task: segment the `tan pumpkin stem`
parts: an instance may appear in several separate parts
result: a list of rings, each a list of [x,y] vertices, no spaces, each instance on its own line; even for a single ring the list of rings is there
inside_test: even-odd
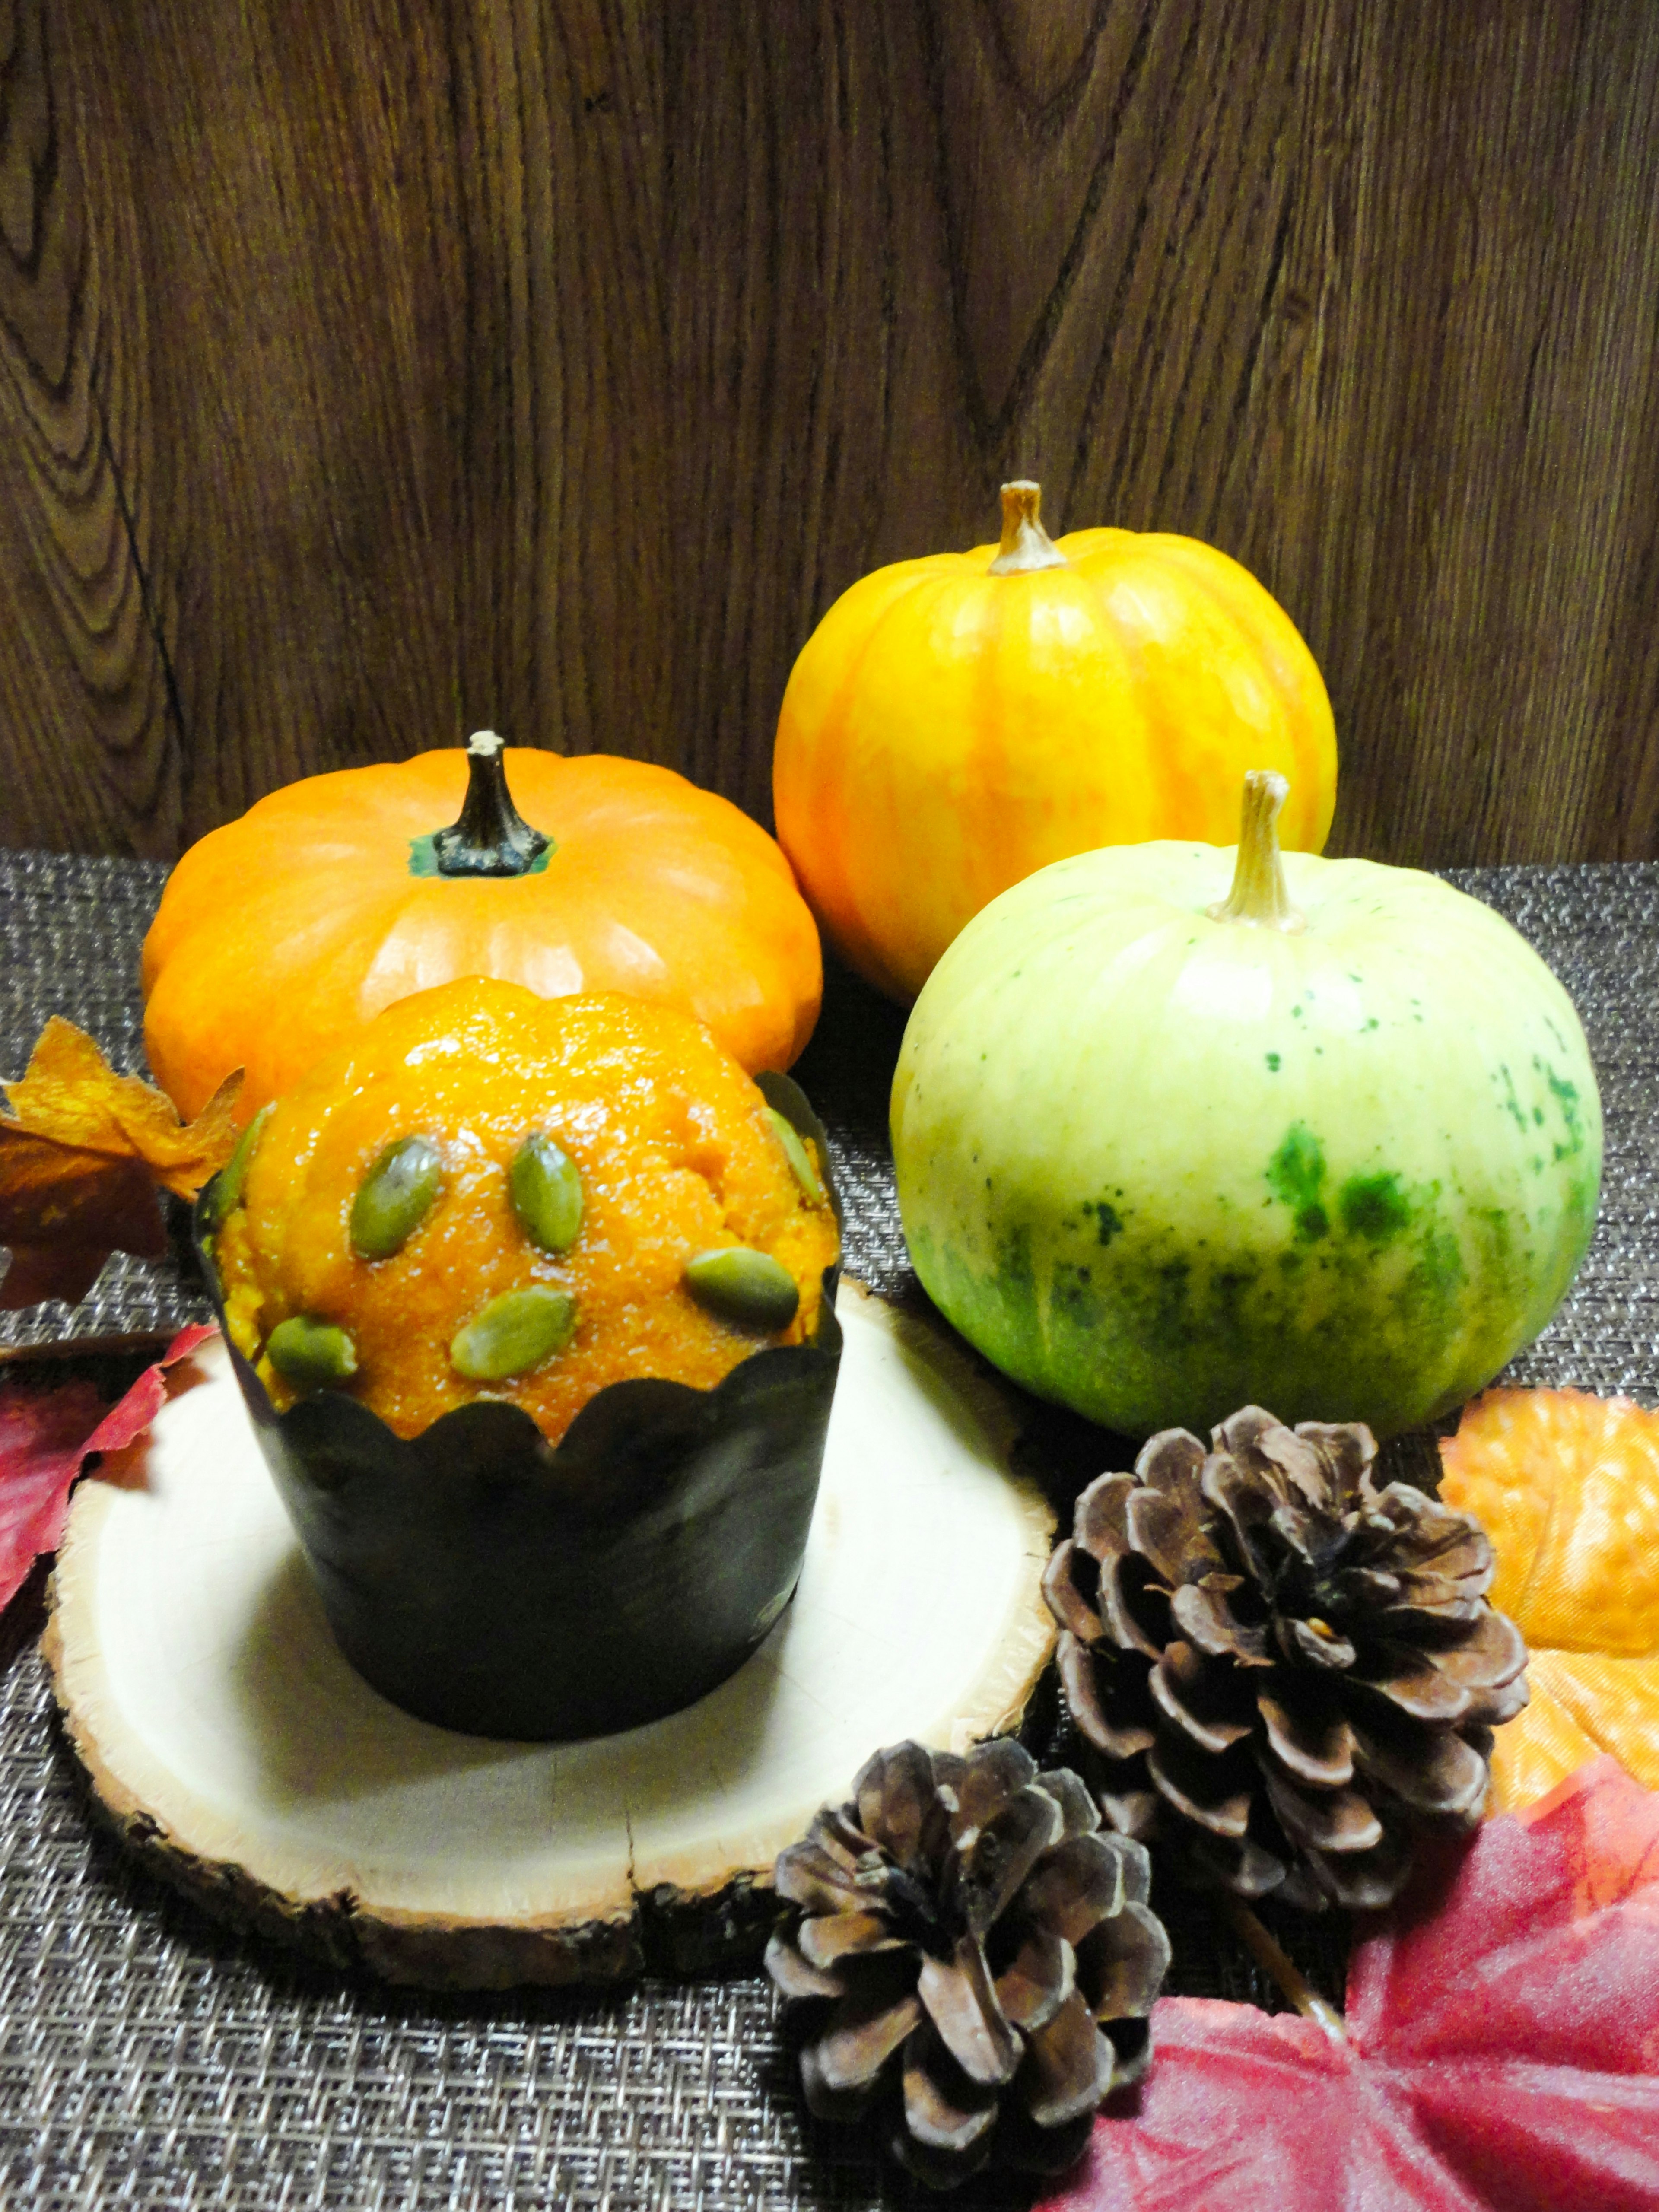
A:
[[[1240,839],[1233,881],[1228,898],[1206,908],[1211,918],[1277,929],[1286,934],[1300,933],[1306,929],[1306,918],[1291,901],[1283,868],[1276,824],[1290,788],[1285,778],[1273,770],[1250,770],[1245,775]]]
[[[1036,482],[1016,479],[1001,486],[1002,526],[999,552],[989,565],[988,574],[998,575],[1029,572],[1066,564],[1066,556],[1048,536],[1039,519],[1041,489]]]
[[[1347,2040],[1343,2016],[1315,1990],[1261,1922],[1243,1901],[1228,1892],[1219,1897],[1225,1916],[1257,1963],[1299,2014],[1315,2021],[1334,2042],[1346,2044]]]

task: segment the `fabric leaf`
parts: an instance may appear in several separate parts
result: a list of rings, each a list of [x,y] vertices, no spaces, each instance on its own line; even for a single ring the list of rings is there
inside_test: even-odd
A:
[[[0,1611],[26,1581],[36,1556],[55,1550],[61,1538],[70,1489],[89,1455],[123,1449],[147,1431],[166,1401],[165,1370],[187,1357],[216,1333],[211,1325],[191,1325],[178,1334],[161,1360],[145,1370],[116,1405],[106,1410],[94,1384],[78,1378],[56,1389],[35,1389],[0,1383]]]
[[[1498,1729],[1492,1757],[1493,1810],[1517,1810],[1542,1796],[1598,1751],[1611,1753],[1644,1788],[1659,1788],[1659,1416],[1620,1397],[1603,1399],[1577,1389],[1491,1389],[1464,1409],[1455,1437],[1442,1440],[1443,1498],[1486,1526],[1497,1554],[1492,1602],[1513,1616],[1528,1646],[1529,1707]]]
[[[1489,1821],[1468,1844],[1449,1843],[1424,1854],[1401,1899],[1357,1946],[1348,1979],[1346,2043],[1310,2021],[1204,1999],[1164,1999],[1152,2012],[1154,2063],[1133,2096],[1115,2100],[1096,2125],[1086,2163],[1066,2188],[1042,2201],[1054,2212],[1657,2212],[1659,2192],[1659,1801],[1603,1756],[1525,1813]]]
[[[112,1249],[153,1260],[167,1249],[166,1231],[155,1193],[157,1184],[189,1200],[226,1161],[237,1141],[234,1111],[240,1073],[228,1079],[195,1121],[185,1125],[167,1097],[140,1079],[115,1073],[92,1038],[64,1019],[53,1016],[38,1038],[26,1075],[4,1087],[11,1114],[0,1116],[0,1243],[11,1247],[12,1263],[0,1290],[0,1310],[13,1310],[53,1297],[73,1303],[86,1296]]]

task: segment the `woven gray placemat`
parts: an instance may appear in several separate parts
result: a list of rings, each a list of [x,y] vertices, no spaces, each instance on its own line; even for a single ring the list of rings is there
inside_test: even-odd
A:
[[[238,2208],[242,2212],[436,2212],[436,2208],[562,2206],[621,2212],[863,2207],[935,2202],[879,2169],[865,2143],[807,2130],[793,2094],[790,2057],[769,1988],[752,1977],[604,1993],[514,1992],[498,1998],[434,1998],[322,1973],[216,1927],[133,1868],[87,1825],[37,1658],[26,1653],[0,1681],[0,2202],[33,2207]],[[1578,1000],[1598,1063],[1608,1126],[1603,1216],[1589,1260],[1561,1316],[1511,1372],[1527,1382],[1573,1382],[1659,1401],[1659,866],[1473,872],[1456,879],[1504,911],[1536,944]],[[136,955],[165,872],[146,864],[0,854],[0,1074],[16,1075],[46,1016],[59,1011],[88,1028],[124,1069],[141,1065]],[[902,1022],[892,1009],[842,978],[798,1073],[826,1119],[848,1206],[848,1266],[890,1297],[914,1291],[893,1210],[884,1139],[887,1081]],[[198,1293],[169,1264],[150,1268],[115,1259],[86,1306],[0,1316],[0,1344],[28,1345],[79,1333],[168,1329],[206,1312]],[[1198,1910],[1176,1926],[1176,1985],[1228,1996],[1261,1995],[1259,1983]],[[984,2183],[950,2201],[965,2209],[1018,2199]]]

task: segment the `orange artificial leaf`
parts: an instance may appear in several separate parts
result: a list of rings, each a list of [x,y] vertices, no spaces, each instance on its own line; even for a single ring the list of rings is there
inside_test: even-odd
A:
[[[4,1086],[11,1115],[0,1115],[0,1241],[12,1249],[12,1262],[0,1291],[0,1309],[11,1310],[52,1297],[73,1303],[86,1295],[112,1249],[155,1259],[167,1249],[167,1234],[155,1193],[157,1184],[189,1200],[228,1159],[238,1137],[234,1117],[240,1073],[228,1079],[195,1121],[185,1125],[167,1097],[138,1078],[116,1074],[92,1039],[68,1021],[53,1016],[38,1039],[25,1077]]]
[[[1498,1557],[1490,1601],[1515,1620],[1528,1646],[1529,1706],[1496,1733],[1491,1810],[1517,1809],[1540,1797],[1598,1752],[1610,1753],[1645,1787],[1659,1790],[1659,1417],[1622,1398],[1604,1399],[1577,1390],[1500,1389],[1486,1393],[1465,1409],[1456,1436],[1442,1442],[1444,1501],[1484,1524]]]
[[[118,1075],[111,1068],[95,1042],[74,1024],[56,1015],[49,1019],[35,1045],[26,1076],[4,1086],[11,1113],[21,1129],[69,1146],[106,1156],[136,1157],[146,1164],[155,1181],[185,1200],[193,1200],[210,1176],[226,1163],[237,1139],[234,1110],[240,1085],[240,1072],[226,1079],[196,1120],[185,1125],[167,1097],[138,1077]]]

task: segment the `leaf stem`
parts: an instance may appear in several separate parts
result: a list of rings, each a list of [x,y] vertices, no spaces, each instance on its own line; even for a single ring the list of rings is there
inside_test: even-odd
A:
[[[1334,2043],[1346,2044],[1347,2039],[1342,2015],[1315,1990],[1252,1910],[1234,1894],[1223,1892],[1219,1899],[1226,1917],[1258,1965],[1270,1977],[1285,1997],[1302,2015],[1314,2021]]]

